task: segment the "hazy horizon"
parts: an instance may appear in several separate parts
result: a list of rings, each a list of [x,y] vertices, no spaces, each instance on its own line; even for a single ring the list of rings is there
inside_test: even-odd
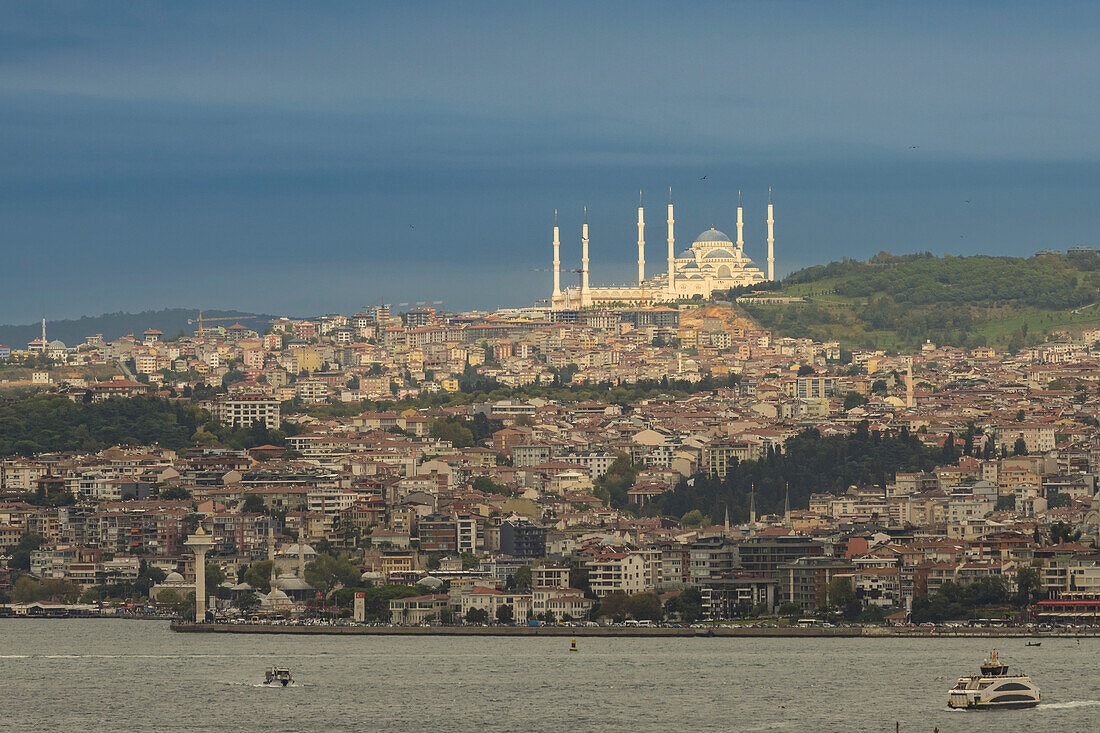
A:
[[[647,273],[664,272],[666,190],[674,188],[677,252],[712,225],[732,235],[738,189],[744,194],[746,253],[761,264],[768,186],[775,190],[777,275],[819,262],[881,251],[1028,255],[1040,249],[1099,244],[1100,137],[1097,133],[1100,7],[1085,3],[692,3],[385,5],[266,3],[0,4],[0,225],[5,257],[0,324],[172,307],[304,314],[348,312],[377,301],[447,300],[451,309],[528,305],[550,292],[550,235],[554,209],[561,219],[563,268],[578,260],[582,206],[589,206],[592,283],[627,282],[633,278],[638,189],[646,202]]]

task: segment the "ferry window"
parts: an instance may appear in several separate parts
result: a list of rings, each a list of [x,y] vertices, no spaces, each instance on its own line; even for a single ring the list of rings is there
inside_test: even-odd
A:
[[[996,691],[1017,690],[1026,690],[1030,688],[1025,685],[1018,683],[1012,682],[1014,683],[1007,683],[998,687]]]

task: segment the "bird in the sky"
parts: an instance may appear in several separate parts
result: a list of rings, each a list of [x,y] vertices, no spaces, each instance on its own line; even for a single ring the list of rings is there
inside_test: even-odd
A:
[[[917,149],[921,146],[915,145],[913,145],[908,148],[910,149]]]
[[[701,177],[700,180],[706,180],[707,176],[705,175]]]
[[[963,201],[967,204],[970,204],[971,202],[971,200],[967,199]]]
[[[414,229],[415,228],[414,225],[410,224],[409,227],[410,229]]]

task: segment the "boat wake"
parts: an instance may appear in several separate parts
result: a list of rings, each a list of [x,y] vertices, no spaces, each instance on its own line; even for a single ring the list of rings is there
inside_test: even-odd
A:
[[[1061,709],[1069,709],[1085,707],[1100,706],[1100,700],[1080,700],[1076,701],[1071,701],[1055,703],[1044,703],[1039,705],[1036,709],[1040,710]]]

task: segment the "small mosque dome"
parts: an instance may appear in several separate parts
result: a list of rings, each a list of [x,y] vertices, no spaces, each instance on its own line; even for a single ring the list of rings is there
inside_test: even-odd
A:
[[[376,581],[384,579],[383,574],[377,571],[364,571],[361,576],[361,580],[367,580]]]
[[[733,259],[734,255],[729,251],[723,248],[718,248],[707,253],[704,257],[704,259],[717,259],[722,258]]]
[[[59,340],[56,340],[49,342],[48,347],[51,349],[62,349],[62,350],[67,348],[65,344]]]
[[[441,588],[443,585],[443,581],[437,578],[431,576],[427,576],[419,581],[419,585],[435,589]]]
[[[179,572],[173,571],[168,574],[165,578],[162,584],[181,584],[185,583],[185,579]]]
[[[695,255],[692,249],[688,248],[681,252],[677,259],[694,259]]]
[[[695,243],[731,242],[730,238],[724,233],[712,227],[712,228],[702,233],[695,239]]]
[[[289,601],[289,596],[282,590],[277,588],[268,594],[268,601]]]

